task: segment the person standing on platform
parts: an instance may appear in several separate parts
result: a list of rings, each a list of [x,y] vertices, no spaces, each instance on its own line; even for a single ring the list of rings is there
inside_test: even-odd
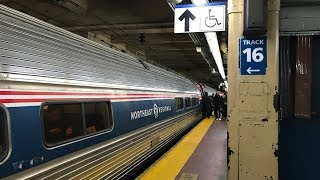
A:
[[[208,118],[212,115],[212,111],[210,97],[209,99],[208,92],[207,93],[206,91],[203,99],[203,103],[205,112],[205,116]]]
[[[223,111],[223,116],[226,120],[227,118],[227,94],[224,98]]]
[[[214,112],[214,98],[215,94],[213,92],[211,96],[210,95],[211,107],[211,111]]]
[[[213,99],[214,109],[214,114],[217,120],[218,120],[218,105],[219,107],[218,103],[219,99],[219,95],[220,94],[216,93]]]
[[[222,120],[223,114],[224,99],[222,96],[219,96],[217,103],[217,108],[218,116],[217,120]]]
[[[206,109],[204,101],[205,103],[205,93],[203,93],[201,97],[202,97],[200,103],[201,101],[202,115],[202,119],[204,119],[206,114]]]

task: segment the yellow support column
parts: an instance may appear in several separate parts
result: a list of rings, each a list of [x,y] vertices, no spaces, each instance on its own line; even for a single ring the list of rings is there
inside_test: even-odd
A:
[[[229,162],[228,179],[233,180],[251,180],[270,179],[274,180],[278,179],[278,159],[277,155],[278,143],[278,116],[273,107],[273,96],[278,90],[278,58],[279,36],[279,20],[280,0],[268,0],[268,20],[267,45],[267,66],[266,75],[244,76],[240,76],[239,61],[239,40],[242,36],[243,24],[243,0],[229,0],[229,8],[228,53],[228,80],[229,84],[228,97],[228,112],[229,116],[228,127],[229,139],[228,146]]]

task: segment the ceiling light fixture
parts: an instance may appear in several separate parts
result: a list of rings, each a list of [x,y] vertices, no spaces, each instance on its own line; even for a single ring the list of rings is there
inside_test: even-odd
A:
[[[223,79],[224,79],[226,87],[228,87],[228,84],[226,80],[225,80],[226,78],[223,65],[222,58],[221,56],[219,44],[216,33],[214,32],[206,32],[205,35],[206,38],[211,52],[214,58],[219,72],[222,78]]]
[[[216,74],[217,73],[215,69],[216,68],[212,68],[211,72],[212,74]]]
[[[196,47],[196,52],[201,53],[201,47]]]
[[[207,0],[193,0],[193,3],[198,6],[199,6],[203,5],[207,3]]]
[[[177,4],[182,2],[182,0],[167,0],[168,3]]]
[[[217,66],[219,72],[224,82],[227,91],[228,87],[228,82],[227,82],[225,74],[222,60],[219,43],[218,41],[216,32],[206,32],[204,33],[206,38],[211,52],[213,56]],[[191,0],[193,3],[194,4],[198,6],[201,6],[210,2],[207,0]],[[232,0],[228,0],[230,1]]]

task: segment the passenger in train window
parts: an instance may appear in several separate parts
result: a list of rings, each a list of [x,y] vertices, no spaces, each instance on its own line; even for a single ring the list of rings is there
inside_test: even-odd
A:
[[[93,133],[97,131],[95,127],[96,126],[90,126],[86,128],[86,133],[88,134]]]
[[[191,100],[188,96],[187,98],[185,98],[186,107],[188,108],[191,107]]]
[[[65,128],[63,124],[62,113],[63,115],[63,106],[57,105],[49,105],[44,107],[45,110],[46,108],[46,114],[44,114],[44,125],[45,139],[48,144],[53,143],[61,141],[65,139],[65,133],[68,135],[72,134],[72,128],[70,131],[70,128],[67,128],[66,131],[64,130]]]
[[[197,106],[198,105],[197,102],[197,98],[193,97],[192,100],[192,106]]]
[[[87,113],[85,117],[86,121],[86,133],[88,134],[93,133],[97,131],[97,117],[94,115],[88,115]]]
[[[63,122],[64,126],[66,129],[65,133],[66,139],[74,138],[77,137],[82,136],[86,133],[84,133],[84,128],[82,111],[82,107],[81,103],[73,103],[71,104],[65,104],[64,107]],[[71,131],[71,135],[70,133]]]
[[[112,128],[107,125],[112,123],[108,123],[109,119],[108,118],[107,103],[105,102],[95,102],[93,103],[85,103],[85,109],[86,129],[86,133],[92,133],[105,129]]]
[[[48,144],[51,144],[56,143],[61,141],[79,136],[84,133],[81,133],[82,124],[81,117],[81,111],[79,107],[79,112],[73,115],[72,114],[72,119],[71,117],[66,115],[64,111],[65,107],[72,106],[76,106],[74,105],[48,105],[43,107],[46,109],[46,113],[44,113],[44,123],[45,139]],[[81,125],[77,128],[75,125],[76,122]],[[78,106],[80,107],[80,103]]]
[[[183,98],[177,98],[175,99],[176,103],[176,110],[179,110],[184,108],[183,103]]]

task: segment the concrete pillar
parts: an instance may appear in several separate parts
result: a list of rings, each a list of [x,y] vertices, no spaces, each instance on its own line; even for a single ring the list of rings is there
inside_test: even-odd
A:
[[[243,0],[233,0],[229,2],[229,15],[228,50],[228,80],[229,84],[228,99],[228,133],[229,137],[228,146],[228,154],[229,162],[228,179],[233,180],[250,180],[265,179],[274,180],[278,179],[278,158],[277,154],[278,144],[278,116],[273,107],[273,96],[278,90],[278,58],[279,36],[279,20],[280,0],[268,0],[268,20],[267,45],[267,68],[266,75],[246,76],[241,76],[239,66],[239,40],[242,36],[243,19],[242,15],[243,9]]]

